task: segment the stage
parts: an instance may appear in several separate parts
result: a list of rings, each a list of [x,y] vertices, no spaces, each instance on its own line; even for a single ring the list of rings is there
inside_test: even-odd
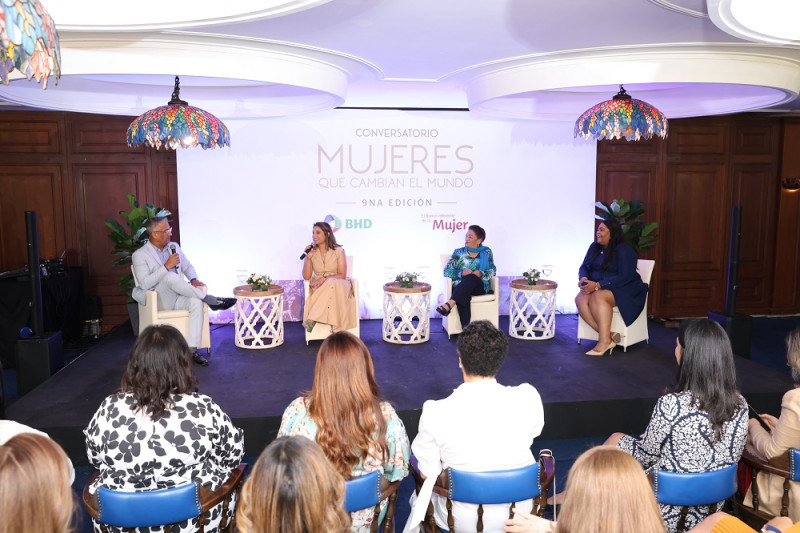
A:
[[[509,386],[528,381],[538,389],[544,402],[546,423],[540,440],[549,440],[604,437],[613,431],[642,432],[656,400],[675,379],[677,370],[674,354],[676,331],[653,320],[649,321],[650,343],[631,346],[625,354],[620,347],[609,357],[596,358],[583,355],[594,343],[576,344],[576,315],[557,315],[555,338],[537,341],[509,338],[510,348],[508,357],[498,376],[498,381]],[[233,324],[212,325],[212,352],[209,367],[194,366],[202,392],[211,396],[245,431],[247,456],[256,456],[275,437],[284,408],[312,384],[316,351],[322,341],[314,341],[307,347],[300,322],[285,323],[285,344],[271,349],[251,350],[235,347]],[[63,446],[76,465],[86,464],[82,431],[104,397],[117,389],[134,338],[127,324],[117,328],[36,389],[6,405],[6,417],[46,431]],[[381,340],[381,320],[361,321],[361,336],[373,355],[377,381],[385,398],[395,404],[411,438],[415,435],[421,407],[425,400],[445,397],[462,382],[456,354],[456,335],[449,340],[437,320],[432,320],[430,342],[416,345],[394,345]],[[759,410],[778,414],[783,393],[793,386],[789,375],[739,356],[735,357],[741,392]],[[785,333],[773,333],[769,350],[781,345]],[[501,316],[501,330],[508,331],[508,316]],[[772,354],[779,360],[785,352]],[[760,333],[754,326],[754,340]]]

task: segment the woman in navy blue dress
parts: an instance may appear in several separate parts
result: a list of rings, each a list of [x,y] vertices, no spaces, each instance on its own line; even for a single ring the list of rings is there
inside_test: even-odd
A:
[[[611,332],[612,310],[617,306],[625,324],[629,325],[634,322],[644,308],[648,287],[641,279],[637,271],[637,252],[625,241],[621,226],[615,221],[610,220],[599,223],[596,233],[596,240],[589,248],[579,270],[579,285],[580,291],[575,300],[581,318],[598,333],[598,343],[585,355],[600,356],[611,353],[619,340],[619,333]]]

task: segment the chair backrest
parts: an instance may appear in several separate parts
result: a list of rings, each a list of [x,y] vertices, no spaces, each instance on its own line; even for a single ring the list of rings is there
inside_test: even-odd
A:
[[[134,269],[132,265],[131,267],[131,271],[133,278],[134,282],[134,286],[138,286],[139,285],[137,277]]]
[[[652,472],[652,483],[656,498],[659,503],[682,507],[676,531],[682,533],[685,529],[685,524],[689,506],[709,506],[708,514],[718,511],[714,506],[717,502],[724,501],[733,496],[737,489],[737,463],[716,471],[695,473],[684,473],[660,471],[656,470]]]
[[[649,284],[651,279],[654,268],[655,261],[653,260],[639,259],[637,262],[637,270],[643,282]]]
[[[203,510],[200,500],[200,491],[198,482],[176,487],[158,490],[138,492],[132,492],[113,490],[102,487],[98,488],[98,522],[119,527],[151,527],[177,523],[198,516]]]
[[[99,475],[99,471],[94,471],[86,481],[82,495],[83,504],[89,515],[100,524],[100,530],[107,531],[106,525],[124,528],[150,527],[163,526],[164,531],[169,531],[171,525],[198,517],[198,533],[204,530],[204,513],[222,502],[222,520],[219,526],[219,532],[227,533],[233,530],[235,524],[227,519],[228,509],[234,502],[233,496],[239,492],[247,464],[242,462],[217,491],[210,491],[196,483],[192,483],[171,488],[138,492],[120,491],[99,487],[94,494],[91,490]]]
[[[380,530],[385,531],[395,531],[392,524],[395,508],[395,502],[400,481],[389,482],[378,472],[372,472],[346,481],[345,510],[351,512],[374,507],[374,513],[371,531],[376,532]],[[382,522],[380,519],[381,509],[381,503],[385,498],[387,502],[386,509]]]
[[[686,506],[708,505],[727,499],[735,493],[737,487],[736,476],[737,465],[735,464],[712,472],[689,473],[669,472],[657,470],[653,472],[653,488],[658,502],[671,505]]]
[[[540,494],[542,490],[540,479],[540,466],[537,462],[525,467],[514,469],[485,472],[467,472],[449,468],[445,469],[448,479],[448,496],[451,500],[476,504],[493,504],[517,502],[534,498]]]
[[[789,468],[789,479],[792,481],[800,481],[800,472],[797,467],[800,467],[800,450],[792,448],[788,450]]]
[[[449,260],[452,256],[452,254],[440,254],[440,258],[442,266],[442,271],[446,267]]]

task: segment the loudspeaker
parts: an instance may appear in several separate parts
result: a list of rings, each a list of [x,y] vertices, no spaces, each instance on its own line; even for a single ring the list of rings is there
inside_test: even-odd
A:
[[[709,312],[708,318],[720,324],[726,331],[731,342],[732,348],[735,354],[745,358],[750,358],[750,353],[752,322],[752,317],[748,315],[731,315]]]
[[[46,380],[63,366],[62,336],[60,331],[47,334],[43,337],[21,339],[16,342],[16,364],[18,395],[22,396]]]

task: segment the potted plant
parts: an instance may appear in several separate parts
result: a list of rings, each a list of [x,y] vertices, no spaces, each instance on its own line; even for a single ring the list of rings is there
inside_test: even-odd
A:
[[[127,228],[111,217],[105,221],[105,225],[111,230],[108,236],[114,245],[111,254],[121,256],[112,262],[112,266],[121,266],[126,267],[124,272],[119,276],[118,284],[120,291],[127,295],[127,304],[134,335],[138,335],[138,307],[131,295],[134,284],[132,273],[130,269],[134,252],[144,245],[147,239],[146,230],[146,224],[149,218],[170,216],[171,212],[148,202],[141,207],[133,194],[128,193],[127,198],[129,206],[129,211],[119,211],[119,215],[124,219]]]
[[[595,217],[601,220],[615,220],[620,224],[627,242],[637,250],[643,250],[655,246],[655,240],[656,236],[651,233],[660,226],[655,222],[646,224],[639,218],[645,214],[643,201],[633,200],[629,202],[623,199],[615,199],[609,204],[599,201],[594,204],[600,211]]]

